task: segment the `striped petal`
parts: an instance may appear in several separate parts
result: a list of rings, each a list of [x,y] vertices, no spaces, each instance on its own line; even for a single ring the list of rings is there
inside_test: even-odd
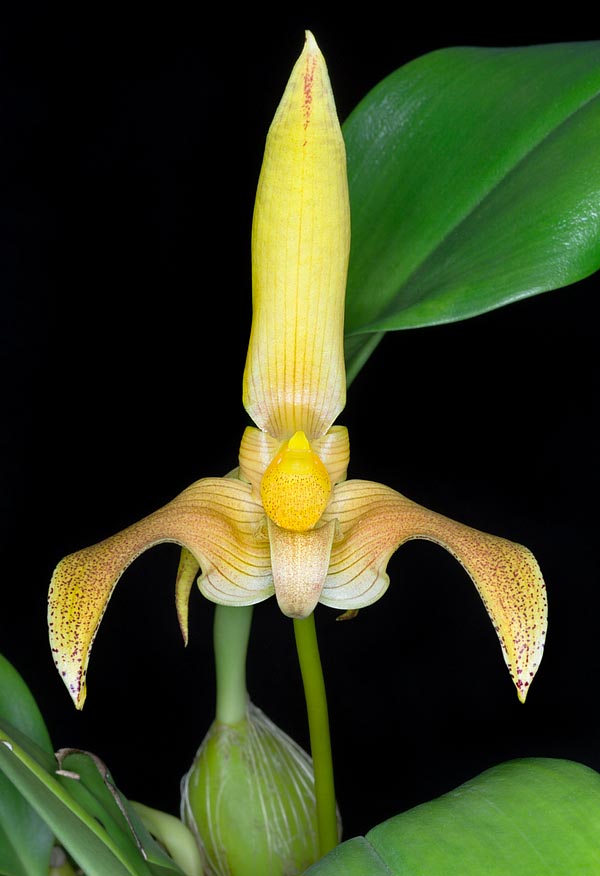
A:
[[[86,694],[86,674],[91,648],[100,623],[115,586],[128,565],[147,549],[161,542],[176,542],[187,550],[179,570],[177,589],[177,610],[185,637],[187,622],[187,608],[185,604],[197,566],[203,570],[203,591],[212,601],[249,605],[265,599],[273,593],[269,547],[266,538],[258,536],[264,516],[263,508],[251,497],[252,487],[242,481],[226,478],[211,478],[198,481],[161,509],[105,541],[67,556],[57,566],[50,585],[48,616],[50,640],[55,662],[77,707],[82,708]],[[221,591],[227,595],[223,600],[218,597]]]
[[[253,427],[246,427],[241,443],[239,454],[239,476],[252,484],[258,497],[264,474],[281,447],[281,442],[270,435]],[[327,470],[332,484],[335,484],[345,479],[350,455],[348,429],[343,426],[333,426],[326,434],[311,443],[312,450],[317,454]]]
[[[304,50],[295,66],[269,132],[257,191],[252,236],[253,294],[252,328],[244,379],[244,406],[258,427],[281,441],[302,430],[311,442],[325,433],[345,405],[345,374],[343,350],[343,314],[350,235],[350,223],[345,150],[325,62],[312,35],[307,33]]]
[[[533,555],[527,548],[498,537],[472,529],[416,504],[390,488],[366,481],[351,480],[338,485],[324,518],[337,520],[341,536],[333,544],[329,572],[320,599],[323,604],[346,610],[362,608],[379,599],[388,587],[387,563],[395,550],[409,539],[427,539],[444,547],[462,564],[478,590],[499,638],[504,658],[521,701],[525,700],[528,689],[542,658],[547,622],[547,605],[545,587],[539,567]]]

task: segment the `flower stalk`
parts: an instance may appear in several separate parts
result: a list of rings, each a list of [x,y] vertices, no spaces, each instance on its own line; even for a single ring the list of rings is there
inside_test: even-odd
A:
[[[246,717],[248,698],[246,683],[246,659],[253,613],[253,606],[234,607],[217,605],[215,611],[213,631],[216,677],[216,721],[230,725],[236,725]]]
[[[319,850],[322,857],[338,844],[338,823],[334,782],[334,776],[326,692],[318,644],[314,613],[303,619],[294,619],[293,623],[297,650],[304,690],[308,717],[311,752],[314,768]]]

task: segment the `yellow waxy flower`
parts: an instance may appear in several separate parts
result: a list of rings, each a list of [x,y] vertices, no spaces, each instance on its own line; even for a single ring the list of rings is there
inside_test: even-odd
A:
[[[343,354],[343,310],[350,238],[350,219],[344,146],[325,63],[310,32],[269,131],[257,195],[252,233],[253,321],[243,384],[243,402],[256,427],[248,427],[242,437],[238,468],[226,477],[198,480],[166,506],[109,539],[64,558],[55,570],[49,593],[49,634],[56,664],[78,709],[86,696],[85,679],[91,647],[113,589],[127,566],[145,550],[160,542],[177,542],[183,549],[176,584],[176,604],[183,635],[187,641],[187,607],[191,588],[200,570],[197,586],[210,601],[226,605],[251,605],[275,595],[284,614],[300,618],[308,616],[318,603],[346,611],[363,608],[381,597],[390,583],[385,569],[393,552],[407,540],[423,537],[445,547],[463,566],[478,590],[500,639],[503,655],[522,702],[541,659],[546,627],[546,600],[543,580],[536,560],[527,548],[470,528],[417,505],[390,488],[366,481],[345,479],[349,460],[348,431],[334,422],[345,405],[345,374]]]

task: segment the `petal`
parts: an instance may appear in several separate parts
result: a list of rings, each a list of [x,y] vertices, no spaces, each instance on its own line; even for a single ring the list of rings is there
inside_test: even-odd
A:
[[[525,547],[458,523],[420,506],[391,489],[371,482],[352,480],[339,485],[323,519],[337,519],[341,535],[333,545],[329,573],[319,600],[326,605],[347,610],[361,608],[377,600],[387,589],[389,582],[386,566],[393,552],[406,541],[418,538],[430,540],[444,547],[461,563],[475,584],[498,635],[505,660],[521,701],[525,700],[528,689],[542,658],[547,622],[547,605],[545,587],[539,567],[532,553]]]
[[[244,405],[256,425],[281,441],[302,430],[310,441],[324,434],[345,405],[345,373],[343,349],[343,314],[350,235],[350,221],[345,150],[325,62],[311,34],[307,33],[304,50],[295,66],[269,132],[256,198],[252,239],[253,283],[253,311],[252,328],[244,379]]]
[[[318,455],[327,469],[332,484],[336,484],[346,479],[347,470],[350,457],[349,437],[347,428],[339,424],[330,428],[326,434],[312,442],[312,448]]]
[[[281,441],[254,427],[248,425],[243,434],[239,454],[240,476],[254,487],[256,496],[260,497],[260,486],[263,475],[281,446]]]
[[[251,496],[251,486],[238,480],[223,478],[211,478],[197,481],[166,506],[107,540],[66,557],[57,566],[50,585],[48,616],[50,640],[56,664],[77,707],[82,708],[86,694],[85,680],[90,651],[101,620],[116,583],[129,564],[147,549],[161,542],[176,542],[186,548],[205,574],[203,590],[213,601],[248,605],[263,600],[273,593],[268,542],[257,535],[264,517],[263,509]],[[177,604],[180,620],[183,595],[189,594],[191,559],[178,585]],[[225,598],[219,599],[220,591],[225,591]]]
[[[280,441],[254,427],[246,427],[242,439],[239,453],[240,477],[253,485],[256,491],[256,497],[260,495],[261,482],[266,470],[282,445]],[[335,484],[345,479],[350,456],[348,431],[346,427],[335,425],[326,434],[312,442],[312,448],[327,469],[331,483]]]
[[[268,526],[275,593],[281,611],[288,617],[305,618],[311,614],[319,600],[329,565],[332,544],[336,527],[335,521],[331,521],[323,526],[306,532],[295,532],[281,528],[268,519]]]

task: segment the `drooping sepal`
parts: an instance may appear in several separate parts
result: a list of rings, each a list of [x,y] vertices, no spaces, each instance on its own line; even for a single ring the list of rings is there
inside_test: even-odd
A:
[[[86,675],[92,644],[115,586],[126,568],[144,551],[162,542],[174,542],[186,548],[184,567],[180,567],[177,586],[177,609],[184,636],[187,628],[187,601],[197,566],[204,572],[199,586],[207,597],[217,603],[249,605],[267,598],[274,593],[268,541],[259,535],[264,517],[263,509],[253,497],[251,485],[232,478],[208,478],[195,483],[164,507],[108,539],[65,557],[58,565],[53,575],[49,592],[48,617],[50,642],[56,665],[77,707],[82,709],[86,694]]]
[[[520,700],[524,701],[543,654],[547,624],[547,603],[545,586],[539,566],[533,555],[526,547],[496,536],[481,532],[422,507],[388,487],[367,481],[351,480],[339,485],[323,519],[336,520],[340,535],[332,546],[330,568],[320,598],[321,603],[343,610],[359,609],[373,603],[385,593],[389,584],[386,565],[396,549],[410,539],[428,539],[445,548],[463,565],[476,587],[497,633],[505,660]]]

